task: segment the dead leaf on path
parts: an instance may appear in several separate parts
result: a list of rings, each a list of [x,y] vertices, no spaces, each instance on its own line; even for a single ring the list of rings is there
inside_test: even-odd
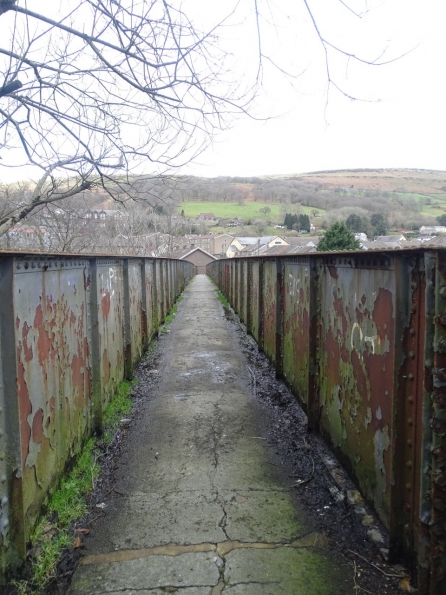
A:
[[[90,530],[85,528],[78,528],[74,531],[77,533],[80,533],[85,535],[89,534]]]
[[[400,589],[406,592],[410,593],[414,593],[416,590],[411,586],[409,577],[405,576],[399,581],[399,585]]]
[[[73,548],[76,549],[80,547],[81,547],[82,543],[81,537],[78,535],[75,539],[74,543]]]

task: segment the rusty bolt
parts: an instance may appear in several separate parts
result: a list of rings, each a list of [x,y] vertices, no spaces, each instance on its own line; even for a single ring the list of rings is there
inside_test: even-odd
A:
[[[433,451],[433,453],[437,459],[446,459],[446,450],[440,446],[440,447],[435,448]]]
[[[410,335],[414,336],[416,332],[414,328],[411,328],[409,332],[410,332]]]
[[[411,359],[414,359],[415,355],[413,351],[411,351],[408,353],[408,357]]]
[[[412,488],[412,486],[410,482],[407,482],[406,484],[406,488],[409,492]]]
[[[438,419],[433,419],[431,423],[431,426],[435,433],[436,432],[440,437],[446,436],[446,422],[444,422]]]
[[[442,487],[442,488],[446,487],[446,473],[440,472],[442,471],[438,469],[433,472],[432,477],[432,481],[438,486]]]
[[[411,372],[410,375],[409,373],[407,377],[408,379],[408,380],[412,381],[414,380],[414,376]]]
[[[414,398],[411,394],[408,398],[408,402],[412,404],[414,403]]]
[[[408,425],[411,425],[409,426],[413,425],[413,419],[409,417],[407,420]]]
[[[417,306],[414,304],[412,304],[411,308],[411,312],[414,313],[416,313],[417,309]]]
[[[413,444],[412,439],[408,439],[407,442],[407,444],[410,448]]]
[[[405,503],[405,505],[404,506],[406,511],[410,511],[411,510],[411,506],[410,503]]]
[[[437,368],[436,373],[437,378],[441,381],[446,381],[446,368]]]
[[[414,280],[411,284],[411,288],[414,290],[416,290],[418,286],[418,285]]]
[[[413,466],[413,465],[412,461],[408,460],[406,463],[407,468],[411,469]]]

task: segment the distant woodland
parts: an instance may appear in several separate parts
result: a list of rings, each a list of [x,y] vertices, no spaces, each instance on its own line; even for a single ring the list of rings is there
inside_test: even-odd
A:
[[[237,235],[263,235],[307,232],[311,223],[311,230],[319,234],[335,221],[344,221],[352,231],[365,233],[370,237],[400,230],[416,232],[421,225],[436,225],[445,221],[446,209],[446,172],[414,170],[361,170],[340,172],[321,172],[303,175],[266,177],[230,177],[206,178],[192,177],[136,178],[128,185],[124,182],[113,188],[114,201],[103,189],[85,193],[73,198],[47,205],[35,211],[25,222],[36,248],[58,251],[115,251],[118,244],[124,251],[129,244],[138,253],[144,249],[144,238],[157,233],[174,246],[175,238],[186,234],[228,231]],[[28,201],[34,187],[26,182],[12,185],[0,185],[0,216],[20,210]],[[107,217],[107,223],[99,228],[86,225],[90,210],[118,211],[119,217]],[[210,223],[197,220],[199,212],[212,212],[216,219]],[[12,248],[16,247],[11,235],[0,238],[0,245]],[[276,226],[284,226],[283,231],[277,232]]]

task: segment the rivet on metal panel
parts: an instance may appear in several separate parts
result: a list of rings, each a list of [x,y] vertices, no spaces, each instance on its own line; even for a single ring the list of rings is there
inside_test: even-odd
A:
[[[446,451],[440,447],[433,449],[433,453],[437,458],[442,459],[446,459]]]
[[[410,511],[411,510],[411,506],[410,503],[405,503],[404,508],[405,506],[406,511]]]
[[[439,294],[442,298],[446,299],[446,286],[444,286],[439,289]]]
[[[406,482],[406,488],[409,492],[412,488],[412,485],[409,481],[407,484]]]
[[[408,425],[413,425],[413,420],[412,418],[408,418],[407,421]]]
[[[410,528],[409,524],[405,524],[404,526],[404,530],[407,532],[411,531],[410,530]]]
[[[17,265],[17,269],[20,270],[21,268],[21,266],[19,262]]]
[[[407,380],[413,381],[414,379],[414,375],[411,373],[409,373],[407,378],[409,379]]]
[[[414,397],[411,395],[409,395],[408,400],[409,403],[413,404],[414,400]]]
[[[415,282],[412,282],[411,284],[411,288],[414,290],[416,290],[418,286],[419,285]]]
[[[408,357],[411,359],[414,359],[415,355],[413,351],[411,351],[408,353]]]
[[[414,313],[416,313],[417,309],[417,306],[414,304],[412,304],[411,308],[411,312]]]
[[[413,465],[412,461],[408,460],[406,463],[406,465],[410,470],[413,466]]]
[[[437,378],[441,381],[446,381],[446,368],[437,368],[436,372]],[[430,360],[426,362],[426,366],[430,367],[432,364],[432,360],[431,362]]]
[[[412,439],[408,439],[407,442],[407,444],[410,448],[413,444],[413,443]]]
[[[414,328],[411,328],[409,332],[411,333],[409,334],[413,336],[417,333],[416,332]]]

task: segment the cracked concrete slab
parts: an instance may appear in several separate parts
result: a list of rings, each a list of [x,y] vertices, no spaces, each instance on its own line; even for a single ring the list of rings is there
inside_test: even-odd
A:
[[[332,555],[328,556],[325,551],[315,548],[281,548],[272,550],[258,549],[241,549],[230,552],[225,559],[225,581],[227,586],[224,591],[233,594],[260,593],[264,595],[314,595],[342,593],[352,593],[350,580],[345,577],[341,561],[338,558],[337,565],[333,564],[335,560]]]
[[[208,587],[208,594],[210,588],[219,581],[219,570],[213,560],[215,553],[187,553],[177,557],[165,556],[159,556],[112,563],[102,563],[86,565],[82,565],[75,574],[69,593],[82,593],[82,595],[95,595],[130,590],[164,588],[170,587],[172,593],[174,588],[181,589],[185,587]]]
[[[246,362],[209,279],[199,274],[187,288],[168,336],[163,336],[164,354],[159,364],[160,380],[156,391],[143,406],[134,426],[129,431],[118,465],[116,485],[105,503],[105,516],[95,524],[85,542],[85,556],[74,576],[68,595],[95,595],[183,593],[187,595],[217,595],[223,593],[251,595],[340,595],[352,592],[352,586],[338,558],[330,550],[324,536],[313,532],[314,524],[300,508],[289,479],[283,474],[267,441],[268,420],[250,392],[250,377]]]

